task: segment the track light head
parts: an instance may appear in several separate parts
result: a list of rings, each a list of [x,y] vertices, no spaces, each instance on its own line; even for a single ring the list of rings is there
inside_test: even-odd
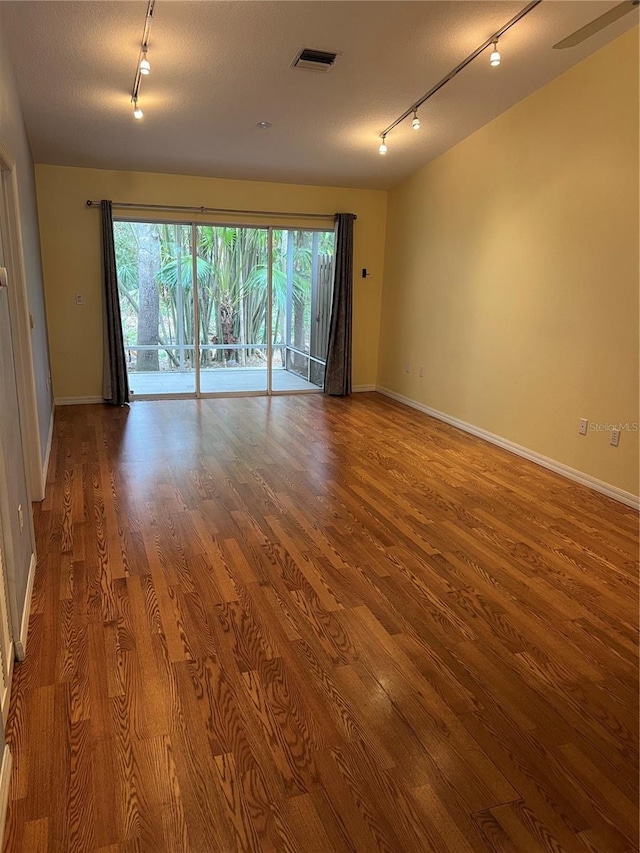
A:
[[[497,41],[493,43],[493,50],[490,56],[490,64],[492,67],[496,67],[500,65],[501,61],[501,56],[498,50],[498,45]]]
[[[142,119],[144,114],[142,110],[138,105],[138,103],[137,99],[134,99],[134,107],[133,114],[134,118],[138,119]]]
[[[139,68],[140,74],[145,75],[150,74],[151,68],[150,62],[147,57],[147,53],[146,48],[143,53],[143,57],[140,62]]]
[[[383,156],[387,154],[386,136],[384,135],[383,134],[381,143],[378,149],[379,153],[379,154]]]
[[[412,125],[411,125],[413,130],[419,130],[421,126],[421,124],[417,114],[417,110],[414,110]]]

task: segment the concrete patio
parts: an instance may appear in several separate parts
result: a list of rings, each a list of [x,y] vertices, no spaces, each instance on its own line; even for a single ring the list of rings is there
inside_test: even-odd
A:
[[[267,392],[267,368],[223,368],[212,370],[201,370],[200,375],[201,393],[206,394],[242,392]],[[130,371],[129,376],[129,385],[135,397],[183,394],[195,394],[195,373],[191,371],[166,371],[140,372]],[[276,392],[305,391],[319,391],[318,387],[292,372],[279,368],[272,371],[272,390]]]

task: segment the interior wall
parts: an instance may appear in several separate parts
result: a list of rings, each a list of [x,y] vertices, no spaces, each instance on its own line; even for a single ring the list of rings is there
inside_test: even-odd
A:
[[[47,331],[34,174],[34,169],[13,71],[9,59],[0,14],[0,139],[10,152],[16,163],[20,211],[20,222],[23,244],[23,252],[29,309],[33,322],[31,342],[38,416],[38,427],[43,463],[45,458],[53,405],[52,396],[49,384],[49,363]]]
[[[638,31],[637,27],[577,65],[422,169],[389,193],[378,384],[443,413],[482,428],[632,494],[638,495],[638,432],[622,431],[619,447],[610,447],[607,424],[627,423],[631,431],[638,422]],[[578,419],[587,418],[591,425],[585,437],[578,433]]]
[[[22,622],[35,550],[24,445],[25,430],[24,411],[32,409],[32,396],[28,401],[24,395],[34,393],[30,387],[17,389],[14,362],[23,361],[15,350],[15,328],[9,328],[10,299],[6,298],[3,313],[5,325],[0,336],[4,348],[0,363],[0,520],[0,533],[7,562],[7,581],[14,639],[18,641],[25,626]],[[30,341],[36,397],[36,413],[41,455],[39,462],[41,468],[45,460],[53,407],[49,382],[48,348],[33,165],[14,76],[8,57],[2,23],[0,17],[0,139],[4,151],[9,153],[15,165],[26,292],[29,312],[32,318]],[[3,266],[7,261],[9,246],[5,244],[2,253]],[[3,234],[6,239],[11,228],[3,227]],[[12,326],[22,319],[12,315]],[[18,395],[21,403],[21,414],[17,408]],[[37,453],[34,439],[32,453]],[[8,339],[13,341],[7,350]]]
[[[102,396],[102,286],[101,279],[100,214],[96,209],[87,209],[85,200],[106,198],[123,202],[323,213],[346,211],[356,213],[354,244],[354,340],[353,381],[355,386],[375,384],[376,376],[386,212],[386,192],[205,178],[162,174],[124,172],[37,164],[36,175],[54,390],[56,399]],[[363,280],[359,274],[362,267],[369,268],[371,276]],[[83,294],[83,306],[75,306],[75,293]],[[139,212],[141,218],[154,218],[149,212]],[[299,225],[309,228],[310,220],[300,220]],[[256,217],[248,217],[246,221],[256,225]],[[234,221],[233,217],[225,216],[224,221]],[[180,218],[170,213],[165,218]]]

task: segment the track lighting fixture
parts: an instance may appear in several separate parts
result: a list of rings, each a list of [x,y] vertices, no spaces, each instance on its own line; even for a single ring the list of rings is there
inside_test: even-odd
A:
[[[150,63],[147,57],[147,50],[146,46],[143,50],[143,57],[141,61],[139,66],[140,74],[145,75],[150,74],[151,68]]]
[[[413,130],[419,130],[421,125],[417,112],[423,104],[439,91],[492,44],[493,50],[490,56],[490,66],[495,67],[500,66],[501,58],[498,46],[499,38],[520,21],[542,2],[542,0],[532,0],[511,19],[453,69],[418,100],[390,124],[379,135],[382,141],[378,149],[379,153],[384,156],[387,152],[386,136],[406,119],[412,117],[411,126]]]
[[[151,66],[147,56],[150,32],[156,0],[148,0],[147,9],[141,42],[139,55],[133,85],[131,92],[131,100],[134,105],[133,115],[137,119],[143,118],[143,112],[138,105],[138,99],[142,77],[150,74]]]

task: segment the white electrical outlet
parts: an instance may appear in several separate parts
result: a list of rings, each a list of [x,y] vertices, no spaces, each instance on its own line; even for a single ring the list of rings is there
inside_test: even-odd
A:
[[[584,418],[581,418],[579,422],[579,433],[582,435],[586,435],[588,426],[588,419]]]
[[[84,304],[83,299],[83,295],[79,293],[75,293],[75,303],[77,306],[81,306]]]
[[[18,505],[18,509],[17,507],[19,521],[20,531],[21,532],[23,531],[24,523],[24,521],[22,505]]]
[[[619,443],[620,435],[620,430],[614,428],[611,432],[610,445],[614,447],[618,447]]]

